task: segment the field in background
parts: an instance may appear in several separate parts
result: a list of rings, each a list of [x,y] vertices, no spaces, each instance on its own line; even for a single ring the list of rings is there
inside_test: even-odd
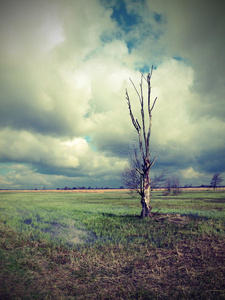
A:
[[[33,192],[31,191],[38,192],[57,192],[82,193],[96,193],[115,192],[125,192],[127,193],[131,190],[129,189],[112,189],[108,188],[104,189],[105,188],[99,189],[93,189],[86,188],[82,189],[62,189],[50,190],[46,189],[28,190],[23,189],[21,190],[7,190],[1,189],[0,192],[17,192],[15,193],[22,192]],[[213,191],[213,188],[211,187],[188,187],[182,188],[181,186],[180,190],[184,192],[188,192],[187,191],[191,192],[209,191],[209,192]],[[218,187],[217,186],[216,191],[222,192],[223,190],[225,193],[225,187]],[[154,191],[161,191],[165,190],[165,188],[154,188]]]
[[[7,299],[23,298],[30,299],[217,299],[224,299],[225,295],[224,285],[225,275],[225,269],[222,263],[225,257],[225,239],[224,234],[225,226],[225,214],[224,210],[225,194],[224,190],[212,191],[187,191],[178,196],[163,196],[161,191],[153,192],[152,205],[156,214],[153,219],[140,219],[140,199],[129,195],[128,191],[122,190],[82,190],[82,194],[76,190],[58,191],[49,191],[1,191],[0,196],[0,226],[1,236],[0,257],[2,264],[0,272],[0,277],[2,284],[0,288],[0,299]]]

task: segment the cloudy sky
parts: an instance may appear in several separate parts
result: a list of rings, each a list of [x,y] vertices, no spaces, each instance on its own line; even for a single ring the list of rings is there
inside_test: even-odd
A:
[[[218,171],[225,177],[225,34],[225,2],[221,0],[210,1],[204,0],[60,0],[9,0],[1,2],[0,19],[0,188],[62,188],[66,186],[117,187],[121,186],[120,172],[127,164],[126,157],[137,144],[137,135],[131,123],[125,97],[125,88],[129,92],[136,118],[139,118],[138,101],[129,78],[139,85],[140,79],[139,69],[145,74],[149,72],[151,65],[154,65],[152,84],[153,97],[159,96],[153,112],[153,122],[151,148],[153,152],[158,152],[158,158],[152,170],[153,174],[166,169],[174,175],[179,176],[183,184],[208,184],[213,174]]]

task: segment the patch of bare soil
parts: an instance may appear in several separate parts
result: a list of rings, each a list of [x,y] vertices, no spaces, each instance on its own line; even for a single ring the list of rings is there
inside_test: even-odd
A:
[[[189,223],[190,223],[190,221],[189,217],[183,215],[177,214],[171,214],[153,213],[153,217],[155,221],[159,222],[163,222],[166,221],[170,223],[178,224],[182,224],[185,225]]]

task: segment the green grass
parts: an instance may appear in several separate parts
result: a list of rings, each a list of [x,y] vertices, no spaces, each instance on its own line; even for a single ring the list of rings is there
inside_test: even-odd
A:
[[[140,201],[138,197],[132,198],[125,192],[86,193],[28,192],[0,192],[0,225],[1,239],[0,256],[2,267],[0,273],[0,278],[3,283],[0,293],[1,299],[155,299],[224,299],[225,293],[223,286],[225,269],[221,263],[224,256],[224,245],[225,215],[224,210],[225,192],[185,192],[178,196],[173,197],[163,196],[161,192],[153,192],[152,202],[153,210],[166,214],[152,218],[140,219]]]
[[[29,192],[31,193],[1,193],[0,207],[1,213],[0,220],[9,227],[21,233],[27,234],[34,239],[44,239],[65,244],[70,242],[77,234],[76,229],[80,229],[80,234],[89,242],[95,242],[98,240],[106,242],[108,241],[116,243],[124,242],[143,242],[143,235],[148,234],[148,238],[155,239],[154,235],[161,234],[156,231],[148,233],[144,228],[149,220],[141,220],[137,217],[140,213],[140,201],[138,197],[132,198],[125,192],[88,193]],[[164,197],[159,191],[153,194],[152,206],[154,207],[153,212],[182,214],[190,216],[190,221],[196,219],[201,219],[201,228],[203,223],[207,232],[222,232],[223,225],[225,220],[224,204],[225,198],[224,192],[200,192],[194,193],[187,192],[175,197]],[[213,218],[214,226],[208,226]],[[189,232],[190,225],[188,225],[186,231]]]

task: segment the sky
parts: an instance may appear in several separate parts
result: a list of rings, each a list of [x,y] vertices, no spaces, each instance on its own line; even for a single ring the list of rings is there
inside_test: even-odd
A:
[[[158,154],[156,162],[151,170],[153,176],[165,170],[171,175],[179,177],[183,185],[208,185],[214,173],[219,172],[225,180],[225,36],[225,2],[218,0],[213,1],[201,0],[66,0],[9,0],[1,2],[0,19],[0,189],[49,189],[69,187],[121,187],[121,172],[128,165],[127,158],[138,145],[138,137],[130,119],[125,94],[127,88],[135,117],[140,120],[139,102],[129,78],[139,87],[140,81],[140,70],[146,76],[153,64],[154,68],[152,78],[152,98],[158,97],[153,112],[151,143],[151,151]]]

